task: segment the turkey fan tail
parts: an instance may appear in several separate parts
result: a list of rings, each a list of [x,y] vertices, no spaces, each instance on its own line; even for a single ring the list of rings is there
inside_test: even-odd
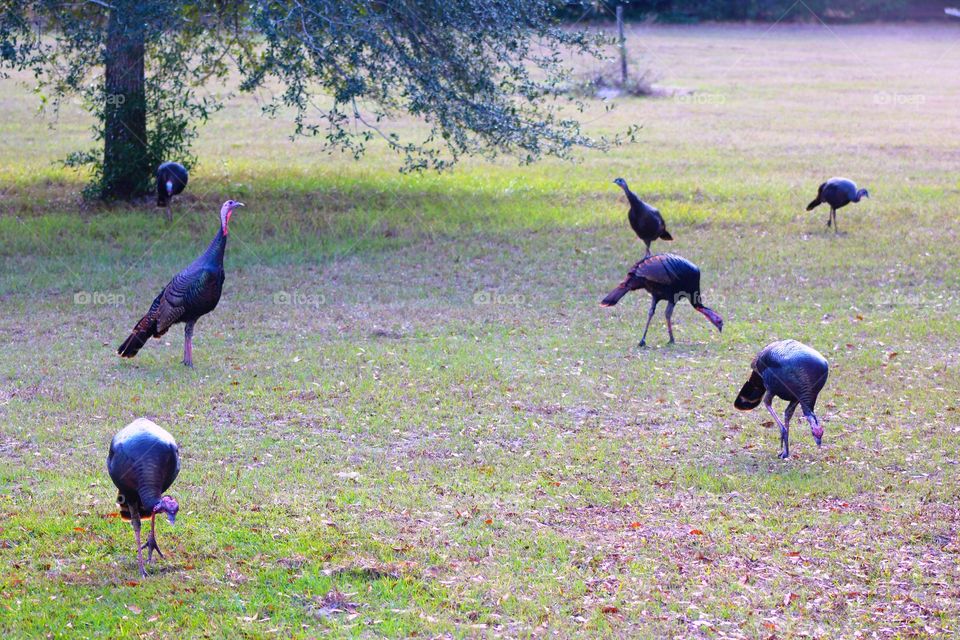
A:
[[[665,229],[664,230],[658,238],[667,241],[673,241],[673,238],[671,234]]]
[[[742,387],[735,401],[734,406],[740,410],[751,410],[759,405],[765,392],[765,387],[761,377],[757,372],[753,372],[750,378]]]

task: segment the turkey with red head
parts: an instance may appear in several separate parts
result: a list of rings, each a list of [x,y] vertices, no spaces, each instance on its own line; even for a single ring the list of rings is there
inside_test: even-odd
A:
[[[141,318],[131,333],[118,349],[120,357],[133,358],[150,338],[163,336],[173,324],[185,323],[185,338],[183,363],[192,368],[192,339],[195,323],[199,318],[215,309],[219,301],[225,277],[223,263],[230,219],[235,209],[245,205],[229,199],[222,206],[220,214],[220,229],[204,253],[171,280],[156,297],[146,315]]]

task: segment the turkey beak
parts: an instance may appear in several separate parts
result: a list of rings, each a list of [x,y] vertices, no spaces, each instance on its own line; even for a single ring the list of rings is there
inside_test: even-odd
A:
[[[818,448],[820,448],[822,445],[822,441],[821,443],[822,437],[814,436],[814,438]]]
[[[176,514],[174,513],[168,513],[170,512],[166,513],[168,520],[171,525],[175,525]]]

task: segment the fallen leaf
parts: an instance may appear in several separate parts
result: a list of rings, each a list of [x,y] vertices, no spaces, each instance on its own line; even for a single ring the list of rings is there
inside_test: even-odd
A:
[[[484,520],[485,524],[490,525],[492,525],[493,521],[491,518],[488,518]]]
[[[83,527],[75,527],[72,529],[76,532],[78,532],[82,533],[86,531]]]
[[[615,614],[619,612],[618,607],[611,605],[607,605],[602,607],[602,613],[607,614]]]
[[[138,614],[142,613],[141,609],[135,605],[127,605],[127,609],[133,613]]]
[[[637,521],[630,523],[629,527],[633,529],[636,529],[641,527],[642,526],[640,522],[635,522]]]
[[[134,580],[129,580],[124,583],[127,586],[134,587],[139,585],[139,582]]]
[[[703,531],[702,531],[698,529],[692,529],[689,531],[690,535],[703,535]]]

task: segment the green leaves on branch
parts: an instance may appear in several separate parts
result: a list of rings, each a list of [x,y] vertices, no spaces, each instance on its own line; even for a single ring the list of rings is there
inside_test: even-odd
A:
[[[597,55],[602,40],[562,26],[556,19],[559,3],[554,0],[318,0],[197,3],[178,0],[108,0],[82,3],[35,0],[0,8],[0,63],[7,67],[33,69],[54,111],[64,97],[78,95],[97,120],[93,137],[106,146],[108,153],[80,152],[67,159],[72,166],[92,166],[96,191],[109,195],[116,168],[108,165],[125,154],[109,151],[116,142],[117,101],[137,93],[111,94],[102,69],[110,69],[111,43],[140,28],[145,60],[142,93],[146,114],[146,135],[130,151],[131,162],[153,166],[171,157],[190,164],[189,148],[201,123],[222,106],[204,87],[233,73],[241,79],[240,89],[268,95],[263,109],[269,116],[292,112],[292,135],[322,136],[329,151],[342,150],[361,158],[372,140],[380,138],[402,158],[405,170],[445,169],[465,155],[513,154],[526,163],[547,156],[569,158],[576,147],[601,147],[620,141],[586,136],[576,116],[584,107],[556,90],[569,79],[565,61],[575,54]],[[391,127],[394,116],[409,114],[423,122],[423,127],[404,127],[402,134]],[[148,190],[149,175],[139,170],[135,192]]]

